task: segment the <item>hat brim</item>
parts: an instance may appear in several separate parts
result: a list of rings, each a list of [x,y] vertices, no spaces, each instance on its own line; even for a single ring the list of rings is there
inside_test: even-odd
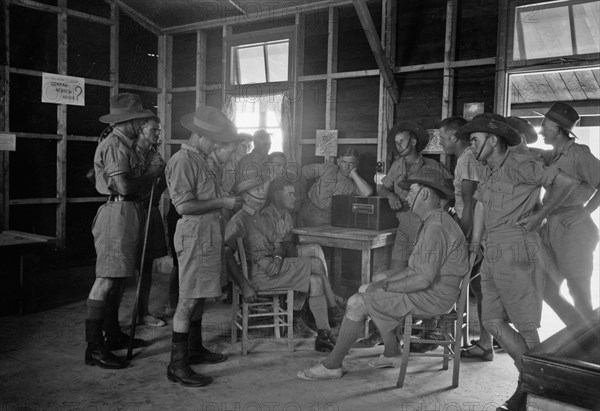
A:
[[[262,178],[254,178],[252,179],[243,181],[236,187],[235,194],[238,195],[253,188],[257,187],[261,185],[265,182]]]
[[[150,110],[145,110],[135,113],[113,114],[107,114],[100,117],[98,121],[108,124],[115,124],[135,119],[147,118],[152,117],[156,117],[156,114]]]
[[[518,132],[508,125],[496,122],[499,127],[493,130],[486,125],[490,122],[486,120],[481,121],[473,120],[459,129],[455,134],[458,139],[469,141],[470,139],[470,134],[478,132],[493,134],[502,138],[506,141],[508,145],[513,146],[517,145],[521,142],[521,138]]]
[[[212,130],[198,126],[194,121],[195,113],[189,113],[182,116],[180,120],[181,125],[189,131],[197,134],[201,136],[204,136],[215,142],[220,142],[227,143],[231,142],[238,141],[237,135],[237,131],[233,127],[229,128],[227,127],[224,129],[221,128]]]
[[[416,178],[413,178],[405,180],[401,183],[402,188],[409,189],[412,184],[419,184],[431,187],[441,192],[445,195],[447,199],[454,199],[455,195],[454,191],[442,184],[435,183],[430,181]]]
[[[411,121],[401,121],[396,123],[389,133],[388,140],[388,144],[391,144],[395,137],[399,132],[395,130],[411,131],[416,134],[417,138],[417,143],[416,148],[417,152],[420,152],[426,148],[429,142],[430,137],[428,132],[422,127],[418,123]],[[393,150],[397,151],[395,148],[395,144],[392,144]]]

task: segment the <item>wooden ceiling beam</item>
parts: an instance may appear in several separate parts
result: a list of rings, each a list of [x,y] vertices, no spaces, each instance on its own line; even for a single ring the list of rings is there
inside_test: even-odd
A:
[[[117,6],[126,14],[143,27],[158,36],[162,35],[163,33],[162,29],[157,25],[149,19],[132,8],[120,0],[116,0]]]
[[[368,9],[364,0],[353,0],[353,3],[366,36],[379,68],[380,72],[383,77],[386,86],[395,104],[397,104],[399,100],[399,90],[393,74],[392,68],[383,48],[378,34]]]
[[[190,32],[203,29],[211,29],[218,28],[224,25],[229,25],[243,23],[252,23],[286,17],[292,17],[299,13],[304,13],[326,9],[333,7],[347,6],[352,4],[352,0],[324,0],[307,4],[298,4],[293,6],[277,9],[271,8],[262,12],[245,14],[244,16],[234,16],[221,19],[217,19],[195,23],[168,27],[163,29],[163,34],[176,34]]]

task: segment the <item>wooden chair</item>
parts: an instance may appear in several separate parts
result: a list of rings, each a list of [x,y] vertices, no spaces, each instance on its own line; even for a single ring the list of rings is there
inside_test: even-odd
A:
[[[442,366],[443,370],[447,370],[450,358],[454,361],[453,365],[452,388],[458,387],[459,381],[460,360],[461,342],[463,331],[467,324],[468,320],[465,316],[469,282],[471,271],[476,255],[472,254],[469,259],[469,266],[461,281],[460,293],[454,310],[447,314],[440,315],[429,317],[413,316],[411,312],[404,319],[404,344],[400,370],[396,386],[399,388],[403,386],[408,364],[409,356],[440,357],[444,358]],[[415,343],[434,344],[442,346],[444,350],[443,353],[410,353],[411,345]],[[418,338],[411,337],[413,328],[422,330],[423,337],[426,332],[433,332],[444,337],[442,340],[427,339],[418,337]],[[413,324],[413,320],[431,320],[433,319],[437,320],[434,328]]]
[[[233,291],[231,337],[232,344],[237,343],[237,333],[238,329],[242,331],[242,354],[247,355],[249,342],[248,331],[254,329],[261,329],[274,328],[275,338],[281,339],[281,327],[287,327],[288,350],[294,351],[293,316],[293,311],[294,291],[285,289],[278,290],[262,291],[257,292],[258,300],[253,303],[245,303],[240,289],[234,284]],[[238,256],[240,260],[242,273],[248,279],[248,267],[242,238],[237,238]],[[260,318],[264,319],[272,316],[272,323],[266,324],[250,324],[251,320]],[[280,296],[285,296],[287,308],[280,307]]]

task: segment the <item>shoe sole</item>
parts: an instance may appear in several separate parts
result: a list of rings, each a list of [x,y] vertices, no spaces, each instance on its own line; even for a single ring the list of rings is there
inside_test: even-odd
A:
[[[343,377],[341,376],[328,376],[324,377],[314,378],[307,376],[305,372],[304,371],[300,371],[297,373],[297,377],[304,380],[313,381],[323,380],[330,379],[337,379]]]
[[[100,368],[107,369],[121,369],[126,368],[129,364],[126,362],[118,366],[112,366],[104,364],[96,360],[92,359],[87,359],[86,357],[85,362],[85,364],[89,366],[99,366]]]
[[[200,383],[192,384],[185,383],[180,379],[174,376],[168,375],[167,376],[168,380],[179,383],[183,386],[186,387],[203,387],[209,385],[214,381],[211,379],[204,383]]]

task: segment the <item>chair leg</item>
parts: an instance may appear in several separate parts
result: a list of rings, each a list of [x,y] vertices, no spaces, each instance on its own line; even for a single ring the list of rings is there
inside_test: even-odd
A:
[[[276,339],[280,339],[281,335],[279,325],[280,321],[279,310],[279,295],[273,295],[273,300],[272,309],[274,314],[273,319],[273,325],[275,337]]]
[[[287,313],[286,317],[287,321],[287,328],[288,350],[291,352],[293,352],[295,348],[295,344],[293,330],[293,306],[294,292],[291,290],[289,290],[287,296]]]
[[[242,355],[247,355],[248,349],[248,342],[249,344],[248,335],[248,322],[249,308],[247,303],[243,302],[242,315]]]
[[[403,387],[404,380],[406,375],[407,367],[410,354],[410,347],[412,331],[412,314],[408,314],[404,320],[404,345],[401,364],[398,378],[397,382],[396,387],[399,388]]]
[[[463,328],[462,317],[459,317],[455,324],[455,331],[454,354],[453,372],[452,381],[452,388],[457,388],[459,384],[460,363],[460,359],[461,341],[463,333]]]
[[[237,332],[238,328],[236,323],[237,319],[237,315],[239,308],[239,294],[234,285],[232,292],[232,312],[231,335],[231,343],[234,344],[237,342]]]

